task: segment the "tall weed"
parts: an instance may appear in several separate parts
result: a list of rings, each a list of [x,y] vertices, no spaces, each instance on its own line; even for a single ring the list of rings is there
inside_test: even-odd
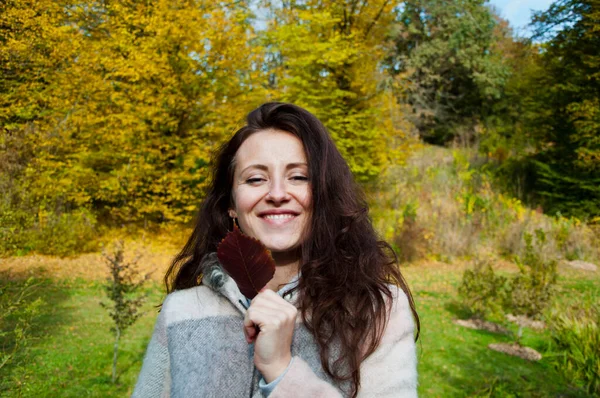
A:
[[[552,346],[555,355],[551,356],[554,366],[568,378],[580,384],[592,395],[600,396],[600,307],[597,303],[586,308],[571,308],[561,311],[554,311],[549,318],[549,324],[551,332]]]
[[[427,240],[423,229],[419,224],[417,220],[417,208],[415,204],[410,203],[405,206],[402,215],[402,226],[398,230],[394,231],[394,236],[392,242],[399,255],[399,259],[404,262],[409,262],[417,260],[425,256],[427,249]]]

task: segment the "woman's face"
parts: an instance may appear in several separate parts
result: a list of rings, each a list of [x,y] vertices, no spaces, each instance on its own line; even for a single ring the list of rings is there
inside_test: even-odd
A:
[[[238,218],[240,229],[246,234],[260,240],[266,247],[274,253],[288,252],[297,249],[301,244],[303,233],[311,216],[311,197],[307,161],[301,141],[290,133],[278,130],[265,130],[254,133],[243,142],[236,154],[232,194],[234,204],[228,215]]]

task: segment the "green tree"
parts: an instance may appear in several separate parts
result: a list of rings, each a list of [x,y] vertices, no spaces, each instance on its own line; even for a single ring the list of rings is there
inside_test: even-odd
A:
[[[495,28],[495,39],[492,51],[502,55],[504,64],[508,71],[507,79],[501,90],[501,97],[493,103],[484,121],[485,126],[479,140],[479,150],[488,159],[488,165],[494,168],[496,179],[496,185],[529,205],[536,205],[533,193],[531,164],[528,157],[535,152],[536,144],[534,133],[537,127],[537,120],[545,111],[544,105],[538,102],[535,96],[540,89],[538,81],[545,71],[541,64],[541,44],[532,42],[529,38],[515,36],[507,21],[498,18],[498,22]]]
[[[426,141],[437,144],[443,144],[454,138],[463,131],[470,132],[489,114],[491,106],[499,97],[507,76],[508,70],[502,59],[502,53],[495,51],[496,37],[494,33],[498,21],[484,0],[459,0],[450,2],[439,0],[416,0],[404,2],[398,10],[392,38],[395,45],[389,56],[388,62],[394,73],[404,73],[404,79],[409,85],[402,99],[412,107],[412,120]],[[472,138],[468,136],[462,139],[468,140]]]
[[[531,122],[540,111],[540,107],[532,99],[531,93],[534,88],[533,83],[543,72],[540,63],[540,48],[539,44],[532,43],[530,39],[516,36],[506,20],[498,18],[497,24],[495,28],[495,38],[492,52],[502,55],[504,64],[507,69],[507,79],[501,90],[501,98],[493,104],[489,114],[486,118],[486,133],[490,132],[489,136],[484,138],[482,150],[500,161],[504,161],[507,157],[522,154],[525,150],[533,145],[531,130],[533,126]]]
[[[547,211],[583,217],[600,215],[600,52],[600,2],[596,0],[558,0],[548,10],[535,15],[534,22],[539,38],[549,34],[551,39],[544,44],[541,62],[545,73],[537,80],[536,101],[543,110],[535,120],[537,127],[534,132],[537,144],[537,153],[532,158],[535,169],[534,188]]]

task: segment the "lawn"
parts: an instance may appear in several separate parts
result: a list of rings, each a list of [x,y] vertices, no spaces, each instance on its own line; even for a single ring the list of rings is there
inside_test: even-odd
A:
[[[425,397],[463,397],[467,396],[498,397],[586,397],[585,393],[572,386],[551,366],[546,357],[538,362],[530,362],[487,349],[487,344],[499,342],[512,342],[511,337],[482,331],[467,329],[454,324],[452,320],[462,315],[458,304],[456,292],[464,267],[438,264],[407,268],[405,272],[414,292],[421,319],[422,334],[419,340],[419,374],[420,380],[419,395]],[[568,290],[570,301],[579,296],[592,294],[600,298],[600,284],[597,275],[562,269],[560,279],[561,289]],[[521,340],[522,344],[534,348],[543,354],[547,352],[549,340],[546,332],[536,332],[530,329],[525,329]]]
[[[100,282],[78,279],[69,281],[44,279],[37,292],[45,301],[42,314],[37,320],[33,338],[25,353],[15,359],[16,365],[0,370],[3,374],[0,386],[0,397],[122,397],[130,395],[141,365],[146,345],[150,338],[157,310],[154,306],[160,303],[162,295],[158,284],[152,283],[147,286],[148,300],[143,309],[145,313],[126,333],[122,340],[119,359],[119,382],[116,386],[111,383],[111,373],[113,338],[110,331],[111,321],[105,309],[100,306],[100,301],[107,301]]]
[[[101,280],[94,278],[68,278],[61,274],[58,278],[44,269],[43,259],[28,271],[20,270],[24,275],[36,275],[41,283],[35,292],[45,300],[41,315],[35,322],[33,338],[12,364],[1,369],[0,397],[125,397],[131,394],[153,326],[157,311],[156,307],[163,297],[163,290],[158,281],[151,281],[146,288],[148,295],[144,316],[124,334],[119,361],[119,381],[117,385],[111,384],[112,338],[110,331],[110,319],[99,303],[104,297]],[[439,263],[407,266],[403,271],[414,293],[422,324],[421,335],[418,343],[420,384],[419,395],[423,397],[505,396],[550,397],[585,397],[585,393],[570,384],[550,364],[547,357],[536,363],[488,350],[487,345],[494,342],[511,342],[511,337],[462,328],[451,322],[460,315],[456,292],[464,266]],[[558,296],[565,300],[576,300],[583,297],[600,297],[600,285],[597,273],[561,269],[560,284],[562,291]],[[525,329],[522,343],[547,354],[549,340],[547,333]],[[18,283],[19,275],[13,274],[13,283]],[[6,261],[0,270],[9,268]],[[4,279],[0,282],[5,285],[8,281]]]

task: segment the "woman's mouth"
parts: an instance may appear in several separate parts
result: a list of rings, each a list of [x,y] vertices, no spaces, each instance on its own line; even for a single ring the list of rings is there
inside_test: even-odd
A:
[[[296,218],[299,214],[289,213],[268,213],[261,215],[261,218],[271,225],[282,225],[287,223],[291,221]]]
[[[296,216],[292,215],[293,214],[271,214],[269,215],[264,216],[265,219],[272,220],[277,220],[290,219]]]

